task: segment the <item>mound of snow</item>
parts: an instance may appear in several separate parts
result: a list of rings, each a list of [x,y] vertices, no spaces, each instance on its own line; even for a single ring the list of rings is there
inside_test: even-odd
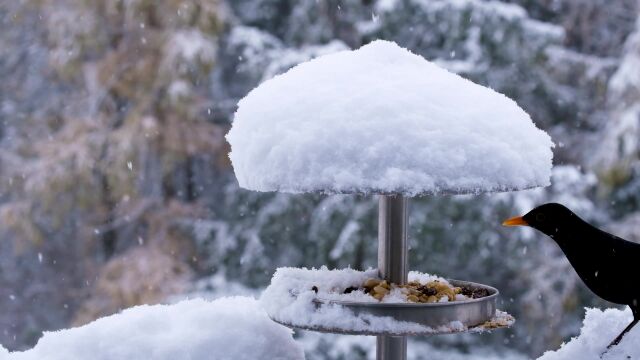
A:
[[[292,339],[292,331],[271,321],[255,299],[243,297],[230,297],[212,301],[197,299],[183,301],[173,305],[140,306],[128,309],[118,314],[99,319],[85,326],[56,332],[45,333],[33,349],[23,352],[4,353],[0,346],[0,360],[44,359],[49,360],[110,360],[117,359],[140,360],[173,360],[177,359],[194,360],[235,360],[248,359],[297,360],[304,359],[303,349]]]
[[[636,359],[640,359],[640,326],[637,326],[627,333],[620,343],[616,346],[611,348],[603,357],[599,356],[606,350],[606,346],[632,321],[633,317],[629,307],[623,311],[616,309],[607,309],[603,311],[599,309],[587,309],[584,321],[579,336],[574,338],[559,349],[555,351],[549,351],[543,354],[538,360],[571,360],[575,359],[586,360],[591,360]]]
[[[337,52],[301,64],[261,84],[240,101],[232,127],[227,137],[232,149],[230,156],[240,186],[256,191],[311,192],[361,192],[401,193],[412,195],[431,193],[497,191],[549,185],[553,143],[549,136],[533,124],[529,116],[512,100],[501,94],[460,77],[391,42],[375,41],[357,50]]]

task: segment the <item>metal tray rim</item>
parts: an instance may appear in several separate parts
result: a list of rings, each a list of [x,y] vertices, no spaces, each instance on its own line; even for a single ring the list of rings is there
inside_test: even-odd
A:
[[[487,289],[493,292],[491,295],[485,297],[460,301],[441,302],[431,303],[393,303],[371,302],[344,301],[340,300],[332,300],[316,298],[315,301],[323,303],[327,303],[336,304],[349,307],[350,306],[376,307],[379,308],[421,308],[425,307],[432,308],[436,307],[461,306],[464,304],[471,304],[479,302],[489,301],[498,297],[500,293],[498,289],[491,286],[473,282],[453,279],[445,279],[453,285],[458,284],[474,285],[474,286]]]
[[[488,328],[481,324],[471,326],[467,326],[463,329],[455,329],[443,330],[435,328],[429,328],[425,331],[415,332],[411,331],[401,332],[382,332],[370,331],[348,330],[317,326],[298,325],[271,318],[274,322],[292,329],[324,333],[363,336],[379,336],[381,335],[394,337],[407,336],[415,337],[420,336],[431,336],[457,334],[479,332],[491,332],[494,330],[511,327],[513,324],[495,326]]]
[[[495,318],[497,311],[497,299],[499,292],[496,288],[483,284],[469,281],[446,279],[455,286],[466,285],[471,287],[488,289],[491,294],[482,298],[442,303],[389,303],[348,301],[313,299],[312,302],[318,307],[324,305],[337,305],[355,311],[361,311],[368,312],[377,317],[390,317],[396,320],[414,322],[425,327],[424,331],[389,331],[353,330],[324,325],[315,325],[292,323],[276,319],[270,315],[271,319],[285,326],[292,328],[318,332],[357,335],[413,336],[425,336],[480,331],[489,331],[496,329],[510,327],[513,323],[488,325],[487,322]],[[460,317],[451,319],[451,321],[462,321],[464,329],[449,328],[444,324],[429,324],[418,321],[402,319],[391,313],[384,313],[398,311],[405,314],[410,313],[429,313],[443,311],[454,311],[467,308],[476,308],[479,306],[483,307],[488,306],[493,309],[490,316],[477,323],[471,323]]]

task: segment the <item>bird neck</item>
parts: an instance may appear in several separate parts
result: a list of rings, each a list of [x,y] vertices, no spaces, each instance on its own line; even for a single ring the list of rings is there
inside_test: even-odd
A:
[[[595,227],[575,215],[570,218],[568,222],[557,228],[550,234],[547,234],[558,244],[565,254],[569,257],[574,253],[579,252],[583,249],[590,247],[596,239],[592,234],[601,232],[601,230]]]

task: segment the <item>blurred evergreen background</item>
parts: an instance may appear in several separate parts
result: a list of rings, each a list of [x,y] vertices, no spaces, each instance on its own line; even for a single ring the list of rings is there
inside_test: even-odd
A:
[[[223,137],[231,125],[237,101],[261,82],[301,62],[330,52],[359,47],[374,39],[390,39],[440,65],[513,98],[556,141],[552,187],[508,194],[417,198],[410,202],[411,269],[494,285],[502,291],[500,306],[519,319],[514,328],[487,335],[459,335],[417,340],[412,358],[534,357],[576,334],[586,306],[613,306],[591,296],[552,241],[528,230],[501,229],[500,220],[550,200],[564,203],[585,218],[631,240],[640,240],[640,5],[637,0],[255,0],[0,0],[0,343],[11,350],[30,348],[45,331],[79,325],[134,305],[174,301],[186,296],[258,295],[278,266],[374,267],[376,263],[377,200],[373,197],[272,194],[239,190],[227,156],[229,148]],[[370,356],[372,340],[299,333],[311,359],[355,359]]]

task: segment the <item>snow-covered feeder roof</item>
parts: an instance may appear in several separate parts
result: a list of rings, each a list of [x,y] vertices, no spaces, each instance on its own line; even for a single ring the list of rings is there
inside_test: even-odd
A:
[[[353,51],[343,51],[323,56],[298,65],[288,71],[261,84],[239,102],[232,128],[227,136],[231,149],[230,156],[240,187],[259,191],[348,193],[400,193],[411,196],[423,194],[454,193],[473,193],[513,190],[549,185],[553,142],[546,133],[535,126],[527,113],[508,97],[458,76],[391,42],[378,40]]]

